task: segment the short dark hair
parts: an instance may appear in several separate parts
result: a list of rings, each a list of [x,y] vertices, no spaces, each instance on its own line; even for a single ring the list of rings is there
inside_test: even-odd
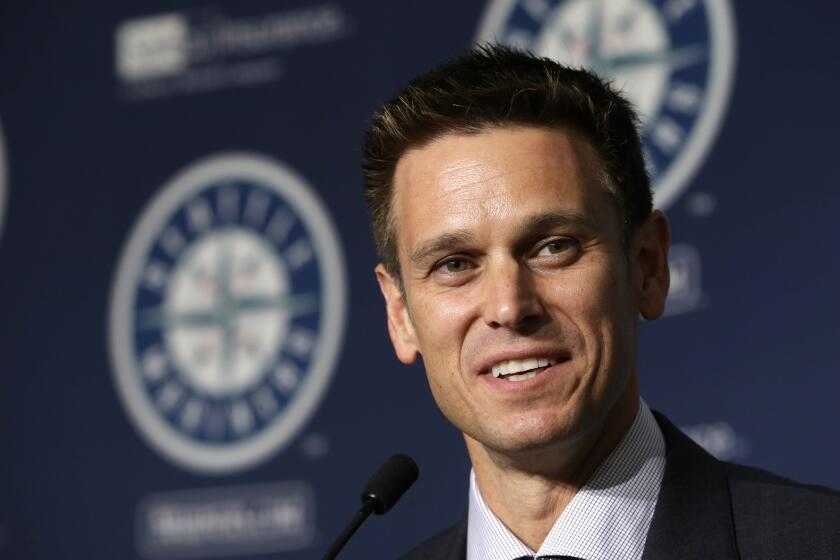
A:
[[[602,162],[606,187],[617,207],[621,222],[622,242],[626,252],[636,229],[652,212],[652,195],[638,131],[639,120],[630,103],[607,83],[589,71],[566,67],[552,60],[498,45],[484,45],[419,76],[374,114],[366,135],[363,166],[366,200],[371,217],[376,245],[385,269],[402,284],[398,259],[395,227],[392,209],[392,183],[398,161],[408,149],[420,147],[448,133],[477,133],[494,127],[522,125],[551,128],[570,127],[581,133],[592,143]]]

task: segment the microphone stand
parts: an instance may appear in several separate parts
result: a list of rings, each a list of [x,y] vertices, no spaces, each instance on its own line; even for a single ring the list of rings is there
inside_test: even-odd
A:
[[[374,512],[380,515],[386,513],[391,508],[418,477],[419,473],[416,463],[409,457],[398,453],[385,461],[369,480],[361,495],[362,505],[351,521],[325,554],[322,560],[333,560],[363,522]]]
[[[376,509],[376,500],[369,496],[363,503],[361,507],[350,522],[338,537],[326,553],[322,560],[334,560],[341,550],[360,526],[370,515]]]

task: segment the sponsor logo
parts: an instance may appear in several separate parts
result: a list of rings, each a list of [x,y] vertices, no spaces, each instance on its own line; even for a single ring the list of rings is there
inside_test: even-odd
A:
[[[327,388],[337,357],[344,328],[346,276],[334,224],[310,187],[301,177],[280,163],[252,154],[229,153],[206,158],[185,169],[168,182],[144,209],[132,231],[119,262],[111,300],[110,343],[116,387],[132,422],[150,445],[168,459],[187,469],[209,473],[227,473],[253,466],[282,449],[309,419]]]
[[[186,69],[189,63],[189,25],[187,19],[181,14],[173,13],[126,21],[118,27],[116,34],[116,69],[119,77],[127,81],[137,81],[151,79],[181,73]]]
[[[314,494],[309,486],[302,482],[283,483],[162,493],[148,496],[141,501],[136,512],[136,541],[138,552],[145,558],[182,558],[223,556],[297,550],[310,545],[315,533],[315,505]]]
[[[738,435],[729,423],[722,421],[681,427],[681,430],[700,446],[720,460],[726,461],[745,458],[750,452],[750,446],[748,442]]]
[[[669,250],[668,258],[670,273],[670,286],[667,298],[665,316],[682,314],[698,309],[707,303],[701,284],[701,261],[699,253],[693,246],[684,243],[672,245]]]
[[[719,129],[731,90],[735,60],[735,32],[729,0],[492,0],[485,11],[477,37],[478,42],[499,42],[526,49],[574,66],[584,66],[609,79],[626,94],[640,113],[644,148],[653,183],[657,207],[667,208],[683,191],[704,159]]]
[[[125,20],[118,25],[114,34],[116,76],[126,99],[141,100],[182,94],[206,92],[227,88],[255,85],[280,79],[285,74],[281,58],[282,53],[305,46],[333,42],[349,35],[351,27],[341,6],[334,4],[324,4],[254,16],[232,18],[213,8],[196,9],[188,12],[170,12]]]

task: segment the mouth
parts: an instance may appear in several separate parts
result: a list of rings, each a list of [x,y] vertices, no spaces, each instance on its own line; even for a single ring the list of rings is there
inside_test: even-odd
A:
[[[532,379],[537,376],[548,368],[558,363],[560,360],[550,358],[536,357],[518,360],[516,359],[500,361],[492,366],[491,371],[493,377],[503,379],[507,381],[516,382],[526,381]]]

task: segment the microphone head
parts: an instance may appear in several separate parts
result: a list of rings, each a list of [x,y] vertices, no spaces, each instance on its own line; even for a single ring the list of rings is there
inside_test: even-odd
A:
[[[417,479],[419,474],[419,470],[415,462],[405,454],[396,454],[385,461],[373,475],[365,486],[361,498],[363,503],[371,499],[374,505],[374,512],[381,515],[388,511]]]

